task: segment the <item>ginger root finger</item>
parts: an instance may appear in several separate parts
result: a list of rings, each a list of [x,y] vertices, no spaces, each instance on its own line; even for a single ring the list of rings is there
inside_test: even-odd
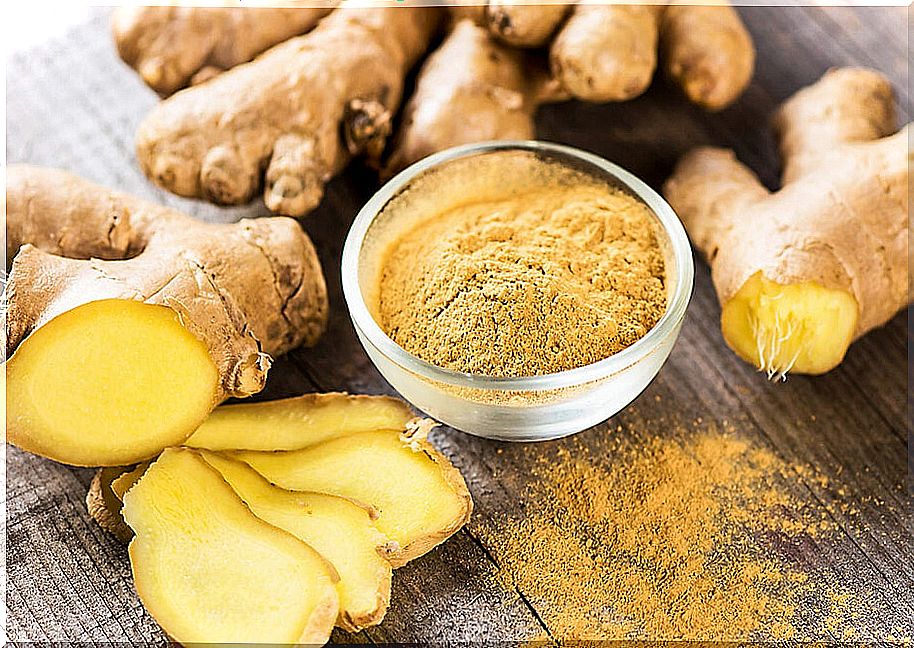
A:
[[[517,47],[540,47],[546,44],[572,6],[568,4],[523,4],[513,0],[489,0],[486,9],[486,19],[490,32],[507,44]]]
[[[337,625],[352,633],[381,622],[388,608],[391,588],[392,568],[385,556],[392,550],[387,539],[374,525],[372,517],[377,512],[343,498],[319,493],[291,492],[272,485],[251,467],[246,464],[215,453],[202,452],[203,459],[216,469],[257,517],[293,535],[312,547],[333,565],[340,578],[337,587],[340,603]]]
[[[495,42],[484,29],[467,20],[460,20],[440,46],[426,59],[418,75],[415,90],[406,105],[401,125],[392,146],[392,151],[385,165],[384,175],[389,175],[428,155],[456,145],[495,139],[531,139],[534,135],[533,115],[548,83],[546,70],[537,70],[526,54]]]
[[[842,155],[845,150],[841,145],[876,140],[890,135],[897,130],[897,115],[891,83],[883,75],[856,68],[840,68],[828,72],[820,82],[802,89],[786,101],[775,114],[773,124],[778,136],[780,152],[784,162],[782,181],[785,185],[823,165],[829,155]]]
[[[248,450],[265,451],[298,450],[342,435],[379,430],[403,430],[414,415],[408,406],[401,400],[384,396],[349,395],[342,393],[308,394],[298,397],[264,402],[224,405],[215,409],[207,419],[185,442],[185,446],[213,450]]]
[[[115,44],[121,58],[138,72],[146,84],[162,95],[168,95],[186,86],[247,61],[274,45],[310,30],[320,19],[331,11],[332,7],[281,7],[259,8],[222,7],[136,6],[116,8],[112,18],[112,28]]]
[[[313,548],[292,535],[261,520],[252,513],[221,475],[193,450],[166,449],[124,497],[123,516],[136,535],[128,548],[136,589],[143,604],[170,637],[186,645],[191,643],[324,644],[328,639],[338,614],[337,576],[332,568]]]
[[[144,171],[155,183],[179,195],[203,198],[222,204],[247,203],[261,187],[263,172],[266,168],[265,203],[274,212],[294,216],[304,215],[321,201],[324,184],[361,150],[352,150],[342,132],[379,132],[360,145],[375,151],[377,138],[386,136],[391,114],[399,105],[405,75],[428,45],[440,14],[430,9],[399,8],[395,9],[341,7],[321,22],[314,31],[275,46],[250,63],[240,65],[199,86],[189,88],[160,103],[143,121],[137,133],[137,156]],[[366,128],[364,112],[357,109],[367,102],[385,108],[371,112],[377,127]],[[348,118],[360,120],[357,127],[346,123]]]
[[[656,65],[659,26],[663,7],[656,5],[600,5],[582,4],[575,7],[565,24],[559,31],[551,45],[550,58],[553,76],[575,98],[590,102],[624,101],[642,94],[650,84]]]
[[[725,2],[702,6],[698,5],[674,4],[665,9],[661,25],[661,48],[666,74],[679,86],[690,101],[709,110],[719,110],[729,105],[738,98],[749,84],[754,70],[755,50],[751,37],[734,8]]]
[[[870,114],[883,121],[891,109],[884,107],[873,113],[872,104],[892,100],[879,73],[858,68],[828,72],[820,81],[787,101],[777,117],[788,174],[781,190],[770,194],[730,152],[717,149],[698,149],[682,158],[663,191],[711,266],[713,280],[722,308],[722,331],[726,342],[744,359],[773,376],[789,372],[819,374],[839,365],[852,341],[889,320],[910,301],[907,252],[908,214],[908,169],[912,159],[907,127],[893,135],[873,140],[890,127],[885,123],[862,127]],[[812,127],[834,135],[830,138],[792,140],[810,114],[831,122]]]
[[[321,492],[349,498],[370,505],[380,513],[375,524],[383,534],[399,545],[400,550],[389,558],[393,566],[398,567],[434,548],[462,527],[469,518],[472,508],[472,500],[460,472],[424,438],[429,428],[428,422],[411,424],[407,432],[379,431],[345,435],[295,451],[270,453],[249,451],[234,452],[229,455],[248,464],[272,483],[289,490]]]
[[[751,38],[736,11],[724,0],[718,0],[710,6],[691,6],[676,3],[668,7],[661,5],[575,5],[565,24],[558,31],[550,46],[550,57],[553,73],[559,83],[577,99],[594,102],[624,101],[642,94],[650,84],[657,64],[658,40],[664,59],[664,67],[669,77],[679,86],[690,101],[710,110],[718,110],[732,103],[746,88],[753,74],[755,53]]]
[[[7,169],[8,228],[44,246],[49,239],[38,224],[53,226],[48,214],[59,213],[62,236],[45,252],[22,240],[9,277],[5,325],[8,381],[7,423],[10,442],[65,463],[100,466],[134,464],[186,439],[217,404],[229,396],[247,396],[263,388],[271,358],[295,347],[317,341],[327,318],[326,288],[313,245],[292,219],[257,219],[226,225],[205,224],[172,210],[100,187],[61,171],[14,165]],[[71,258],[57,255],[84,256],[99,248],[113,259],[123,250],[123,260]],[[100,232],[105,223],[112,223],[110,248]],[[86,243],[80,236],[80,217],[86,221]]]

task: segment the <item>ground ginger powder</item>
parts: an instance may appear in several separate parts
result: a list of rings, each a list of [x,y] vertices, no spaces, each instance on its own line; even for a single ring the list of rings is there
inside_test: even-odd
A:
[[[527,498],[518,507],[472,523],[469,529],[498,563],[497,576],[508,591],[523,592],[554,640],[754,641],[814,640],[854,636],[864,602],[835,586],[828,586],[789,557],[830,541],[837,530],[830,514],[815,503],[797,499],[787,482],[816,479],[806,467],[788,464],[765,447],[758,447],[733,432],[709,429],[685,432],[680,438],[649,437],[629,440],[621,436],[607,442],[607,457],[592,455],[587,447],[570,442],[532,468]]]
[[[604,183],[581,181],[547,185],[500,198],[466,202],[422,221],[392,244],[380,271],[378,309],[379,324],[392,339],[408,351],[433,364],[453,370],[491,376],[525,376],[547,374],[579,367],[604,359],[636,342],[661,318],[666,306],[663,251],[658,243],[656,221],[648,207],[635,198]]]

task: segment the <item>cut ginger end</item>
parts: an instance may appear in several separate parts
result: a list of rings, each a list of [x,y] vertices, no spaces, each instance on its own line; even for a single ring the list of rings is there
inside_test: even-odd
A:
[[[858,306],[855,298],[845,291],[826,288],[814,282],[807,282],[791,285],[782,285],[768,279],[759,272],[748,279],[740,289],[723,307],[721,317],[723,335],[729,346],[741,357],[769,375],[783,377],[789,372],[814,375],[825,373],[840,363],[853,339],[858,317]]]
[[[341,578],[337,585],[340,601],[338,625],[353,633],[381,621],[388,607],[391,585],[391,564],[385,559],[388,541],[373,524],[370,510],[350,500],[333,495],[288,491],[272,485],[248,465],[215,453],[202,451],[203,458],[219,472],[256,516],[306,542],[331,563]]]
[[[425,553],[449,537],[468,520],[472,507],[471,498],[458,471],[424,442],[404,440],[397,431],[376,431],[343,436],[301,450],[275,453],[248,451],[234,452],[232,456],[248,464],[274,484],[287,490],[323,492],[353,499],[371,506],[379,512],[375,523],[380,531],[401,548],[389,558],[395,568]]]
[[[63,313],[37,329],[22,342],[7,363],[7,440],[23,449],[70,465],[107,466],[131,464],[155,455],[164,447],[179,444],[204,420],[215,404],[219,375],[205,345],[182,325],[177,314],[169,307],[115,299],[90,302]]]
[[[123,516],[135,533],[129,551],[136,589],[144,605],[169,636],[180,643],[321,644],[327,641],[337,616],[338,599],[335,587],[336,575],[331,566],[306,543],[256,517],[214,468],[193,450],[168,448],[124,497]]]

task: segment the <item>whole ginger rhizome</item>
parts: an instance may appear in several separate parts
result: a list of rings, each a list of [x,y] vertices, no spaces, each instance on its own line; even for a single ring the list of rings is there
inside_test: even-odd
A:
[[[410,224],[389,237],[378,271],[376,317],[384,331],[404,349],[437,366],[476,374],[514,377],[547,374],[580,367],[603,359],[633,344],[657,323],[667,306],[664,251],[658,237],[659,224],[649,208],[637,198],[590,175],[525,153],[502,152],[452,163],[413,183],[402,198],[395,199],[384,211],[412,210],[395,220]],[[383,213],[378,221],[395,221]]]

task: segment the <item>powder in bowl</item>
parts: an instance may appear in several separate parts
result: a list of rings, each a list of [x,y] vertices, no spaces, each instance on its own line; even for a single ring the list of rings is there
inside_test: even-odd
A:
[[[667,304],[664,253],[657,239],[658,222],[649,208],[638,199],[585,173],[539,159],[523,161],[537,167],[526,187],[509,168],[475,165],[475,179],[468,186],[457,181],[438,183],[438,191],[466,192],[463,196],[424,203],[426,211],[389,243],[379,267],[375,317],[386,334],[404,349],[433,365],[477,375],[521,377],[553,373],[595,363],[635,343],[662,317]],[[496,173],[486,191],[477,191],[480,173]],[[512,180],[503,183],[503,192],[491,191],[507,171]],[[440,210],[427,208],[431,205],[443,205]]]

